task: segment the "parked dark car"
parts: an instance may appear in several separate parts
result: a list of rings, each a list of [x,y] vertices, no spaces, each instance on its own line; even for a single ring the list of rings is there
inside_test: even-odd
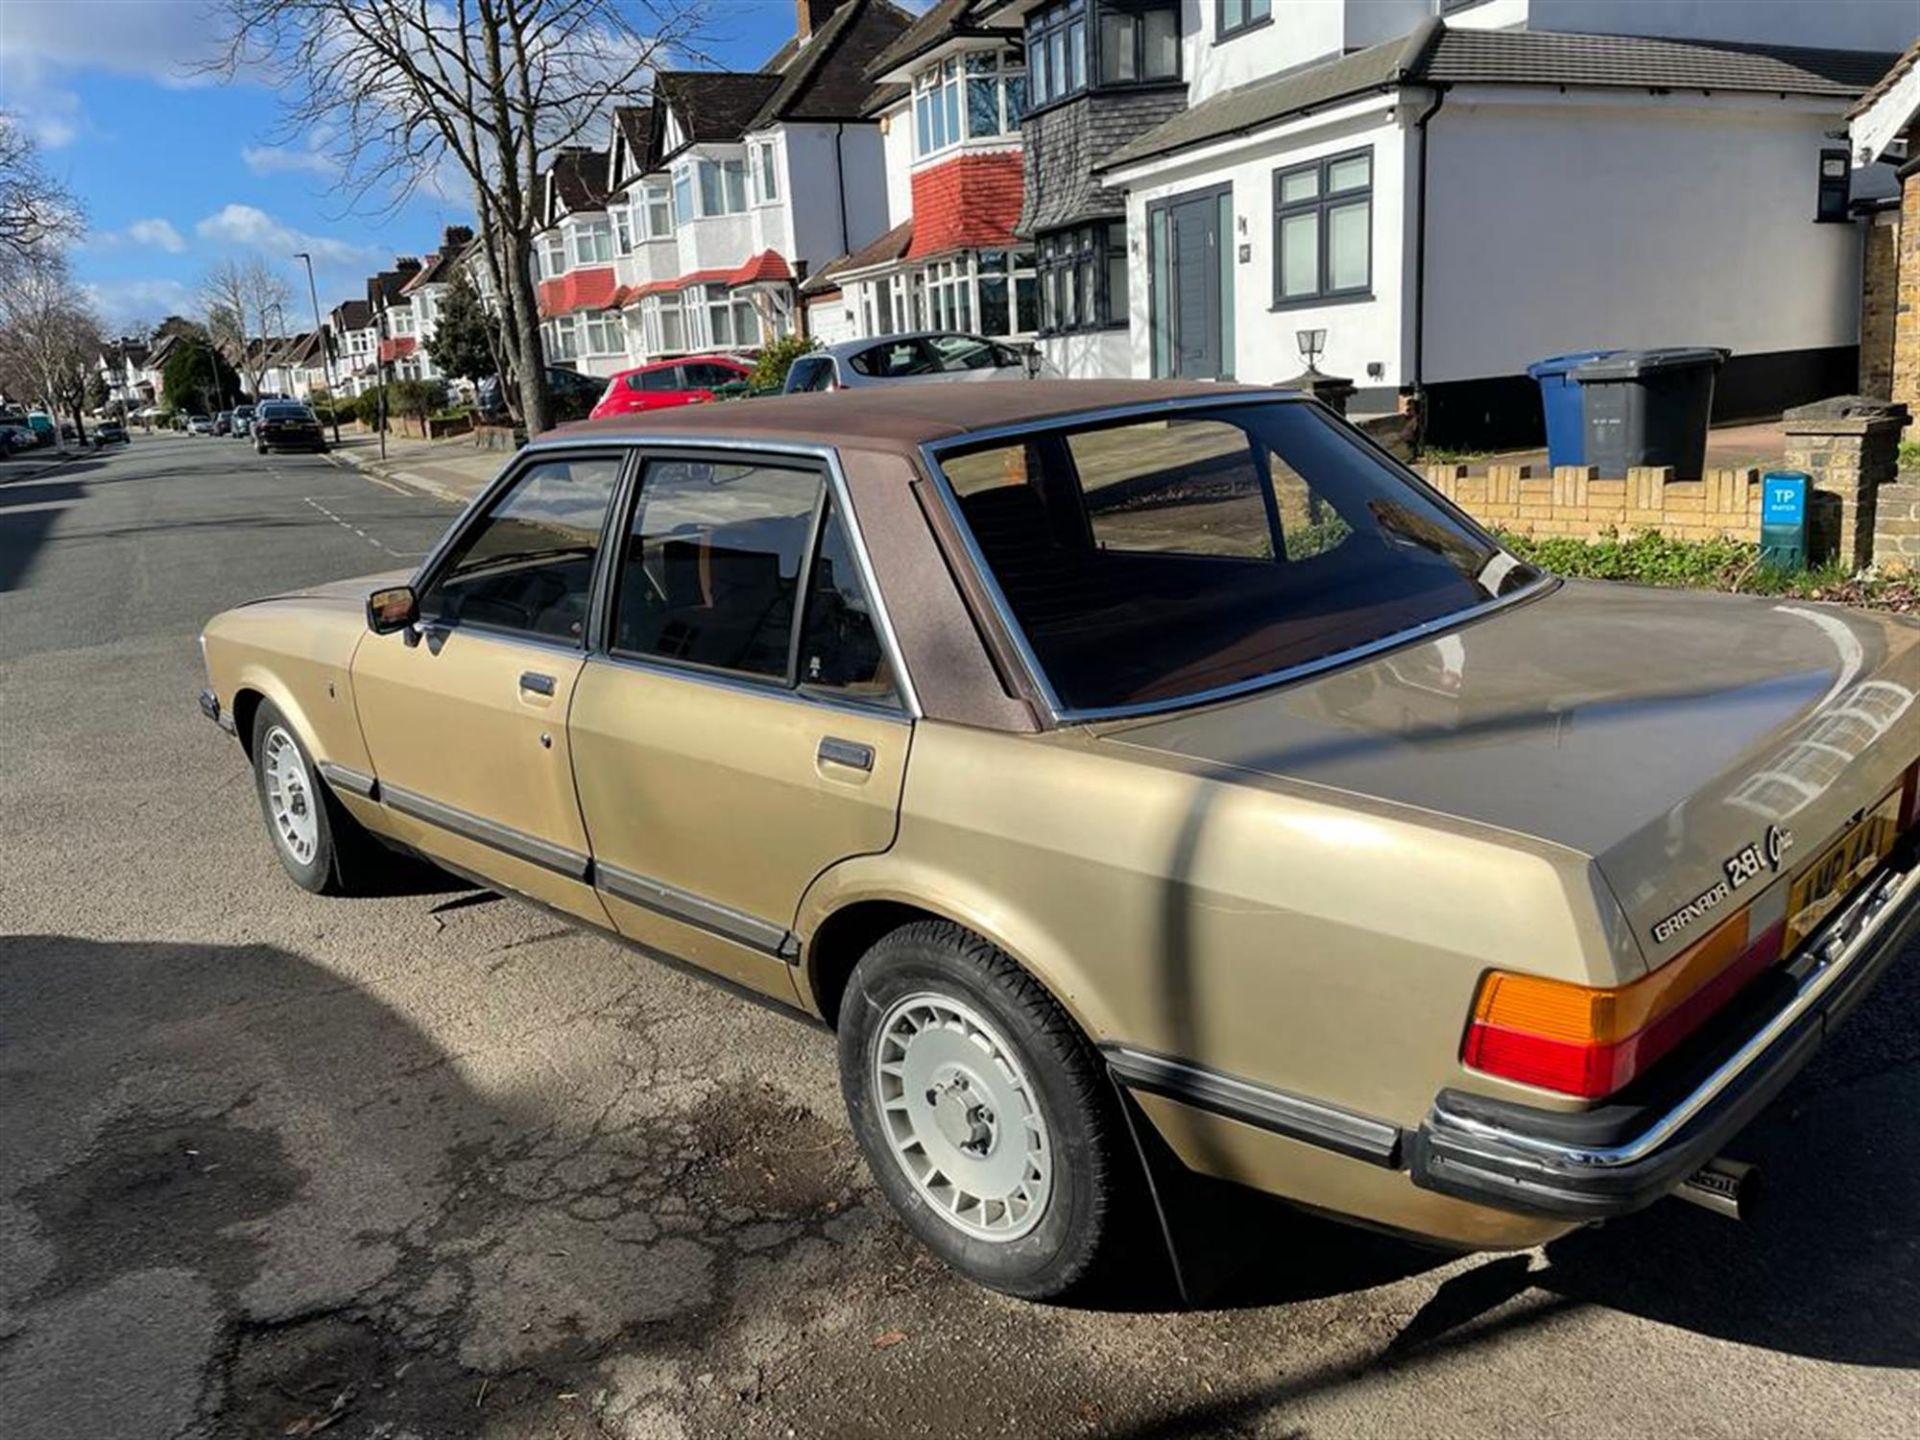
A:
[[[303,449],[323,453],[327,448],[321,425],[313,411],[305,404],[293,401],[266,401],[259,406],[253,420],[252,429],[256,452],[264,455],[275,449]]]
[[[115,443],[125,444],[130,442],[128,433],[124,425],[118,421],[105,421],[94,426],[93,437],[96,445]]]
[[[564,369],[549,367],[546,372],[549,392],[553,401],[554,419],[561,421],[585,419],[605,391],[605,380]],[[512,418],[500,380],[496,375],[480,383],[476,397],[476,410],[482,420],[499,424]]]
[[[233,433],[234,421],[234,411],[228,410],[219,412],[214,418],[214,426],[213,433],[217,436],[229,436]]]

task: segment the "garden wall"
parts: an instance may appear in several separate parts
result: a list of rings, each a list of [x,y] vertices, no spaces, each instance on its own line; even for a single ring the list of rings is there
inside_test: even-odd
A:
[[[1632,468],[1625,478],[1601,479],[1595,467],[1556,467],[1549,473],[1529,465],[1494,465],[1476,472],[1463,465],[1427,465],[1421,469],[1428,482],[1484,525],[1516,534],[1596,539],[1610,532],[1625,534],[1652,529],[1676,538],[1701,540],[1728,537],[1758,542],[1761,498],[1760,473],[1757,469],[1711,469],[1702,481],[1674,482],[1671,467]]]

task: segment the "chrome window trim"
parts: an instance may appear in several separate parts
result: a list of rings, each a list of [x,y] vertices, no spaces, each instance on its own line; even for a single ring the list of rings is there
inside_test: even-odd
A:
[[[593,867],[590,857],[508,826],[440,802],[422,794],[390,785],[380,786],[380,801],[391,809],[574,880],[587,881]]]
[[[774,439],[749,441],[719,435],[639,433],[601,443],[626,446],[637,454],[629,481],[631,493],[624,497],[616,492],[617,515],[630,526],[630,510],[643,481],[641,471],[649,452],[718,451],[807,459],[823,466],[839,512],[845,521],[862,582],[866,588],[907,719],[921,719],[923,711],[882,591],[872,565],[866,540],[835,447]],[[665,664],[655,665],[638,657],[616,656],[608,649],[604,632],[590,637],[589,658],[637,664],[661,673],[693,677],[693,672]],[[578,441],[532,441],[521,453],[528,456],[551,449],[596,448],[580,446]],[[879,707],[855,706],[862,714],[879,713]],[[801,696],[817,703],[827,703],[814,696]]]
[[[1155,416],[1170,410],[1215,410],[1237,405],[1316,404],[1296,391],[1233,391],[1216,396],[1192,396],[1086,411],[972,431],[922,444],[919,448],[933,488],[961,538],[968,555],[1054,726],[1143,717],[1188,709],[1285,684],[1335,669],[1472,621],[1558,588],[1559,578],[1546,574],[1516,591],[1325,657],[1178,697],[1117,706],[1079,707],[1066,706],[1054,689],[961,510],[959,500],[938,460],[942,452],[973,448],[999,440],[1124,419]]]
[[[594,867],[594,885],[611,895],[672,919],[695,927],[769,955],[789,961],[797,957],[798,947],[788,929],[670,884],[602,862]]]

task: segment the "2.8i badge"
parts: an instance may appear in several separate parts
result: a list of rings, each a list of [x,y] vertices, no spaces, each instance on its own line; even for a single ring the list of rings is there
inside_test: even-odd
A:
[[[1793,844],[1792,832],[1773,824],[1768,829],[1760,842],[1747,845],[1723,862],[1723,867],[1730,889],[1737,889],[1760,873],[1763,868],[1777,872],[1785,854]]]

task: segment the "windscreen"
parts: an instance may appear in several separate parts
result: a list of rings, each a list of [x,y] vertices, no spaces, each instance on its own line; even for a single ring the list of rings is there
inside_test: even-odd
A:
[[[1278,401],[1166,412],[1147,418],[1048,429],[985,445],[943,451],[938,458],[967,526],[1057,698],[1068,710],[1089,711],[1179,701],[1312,663],[1466,611],[1538,577],[1314,406]]]

